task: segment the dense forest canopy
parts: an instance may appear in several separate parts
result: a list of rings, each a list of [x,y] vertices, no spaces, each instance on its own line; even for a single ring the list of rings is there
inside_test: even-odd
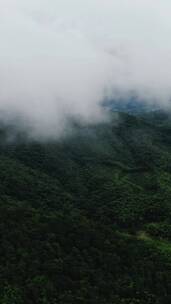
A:
[[[66,137],[58,141],[38,142],[25,139],[23,134],[17,134],[14,138],[10,138],[11,130],[1,127],[0,139],[0,236],[1,240],[0,253],[0,303],[5,304],[77,304],[169,304],[171,300],[171,146],[171,122],[170,115],[160,111],[135,115],[124,113],[113,113],[110,121],[94,126],[80,126],[73,124],[72,136]]]

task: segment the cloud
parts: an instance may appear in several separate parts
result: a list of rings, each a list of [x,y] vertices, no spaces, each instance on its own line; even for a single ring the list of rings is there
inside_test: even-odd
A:
[[[70,118],[78,119],[84,122],[97,122],[103,120],[105,115],[101,103],[105,96],[114,96],[118,95],[125,96],[132,91],[142,98],[153,100],[164,105],[169,104],[171,93],[171,23],[170,18],[171,2],[167,0],[85,0],[29,0],[0,0],[0,46],[0,117],[7,122],[17,116],[31,133],[38,136],[60,136],[69,126]]]

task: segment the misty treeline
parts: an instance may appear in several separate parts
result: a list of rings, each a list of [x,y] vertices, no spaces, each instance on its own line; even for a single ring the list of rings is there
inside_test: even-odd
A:
[[[19,135],[12,142],[4,139],[9,130],[1,129],[0,153],[0,237],[1,241],[0,252],[0,303],[5,304],[68,304],[161,304],[170,303],[171,277],[171,164],[171,121],[168,115],[157,112],[136,117],[128,114],[120,114],[120,123],[116,123],[115,118],[109,122],[97,126],[75,127],[74,135],[61,141],[41,143],[26,141]]]

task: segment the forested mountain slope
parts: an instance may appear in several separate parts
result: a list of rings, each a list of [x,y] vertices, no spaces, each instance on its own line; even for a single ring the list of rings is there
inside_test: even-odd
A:
[[[73,124],[73,130],[71,135],[55,142],[50,141],[41,143],[24,139],[23,134],[17,134],[14,140],[9,140],[10,129],[1,128],[0,143],[0,235],[1,239],[0,254],[0,303],[21,304],[42,303],[53,304],[57,303],[100,304],[157,304],[170,303],[171,299],[171,142],[171,122],[170,115],[159,111],[151,113],[135,116],[124,113],[113,113],[110,121],[96,126],[86,126]]]

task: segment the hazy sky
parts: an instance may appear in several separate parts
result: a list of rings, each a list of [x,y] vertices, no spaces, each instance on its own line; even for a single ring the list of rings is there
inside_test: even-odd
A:
[[[48,136],[58,136],[66,128],[70,128],[67,124],[70,117],[90,122],[95,122],[103,119],[103,110],[100,105],[105,95],[120,94],[125,96],[132,91],[144,98],[154,99],[164,105],[170,103],[171,89],[171,0],[165,0],[21,0],[0,0],[0,116],[6,120],[12,117],[19,116],[25,121],[25,125],[29,127],[34,134]]]

